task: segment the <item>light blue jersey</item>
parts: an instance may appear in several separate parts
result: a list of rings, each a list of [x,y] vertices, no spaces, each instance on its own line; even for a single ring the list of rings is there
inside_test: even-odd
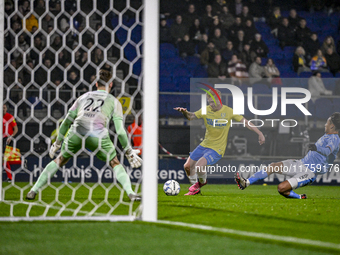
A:
[[[306,166],[309,169],[316,174],[323,174],[327,172],[331,168],[334,161],[339,150],[340,139],[338,134],[326,134],[319,138],[319,139],[315,144],[317,148],[317,151],[309,151],[307,155],[301,160]]]

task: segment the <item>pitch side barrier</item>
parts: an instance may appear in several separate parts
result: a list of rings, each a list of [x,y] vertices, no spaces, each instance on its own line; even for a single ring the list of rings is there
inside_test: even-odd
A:
[[[108,183],[113,181],[113,173],[104,163],[98,160],[94,160],[94,164],[95,168],[90,167],[90,162],[88,158],[77,158],[77,168],[74,168],[72,163],[67,164],[50,180],[53,182],[79,182],[83,180],[86,182],[98,182],[99,180],[104,183]],[[243,177],[247,178],[255,172],[259,170],[264,166],[273,162],[273,160],[231,160],[222,158],[217,164],[207,169],[209,183],[213,184],[234,183],[234,176],[235,172],[240,171]],[[163,158],[159,160],[159,168],[157,172],[158,179],[158,183],[163,183],[170,179],[176,180],[180,183],[188,183],[183,167],[185,160],[173,158]],[[324,174],[318,175],[314,185],[340,185],[340,161],[335,161],[331,170]],[[49,162],[49,158],[44,158],[41,166],[37,157],[27,157],[27,168],[33,172],[33,178],[35,182],[44,166]],[[13,171],[15,171],[15,182],[29,182],[29,175],[20,170],[17,166],[13,165]],[[277,184],[285,180],[285,175],[274,174],[258,183]],[[142,170],[127,168],[127,170],[132,182],[137,182],[142,176]],[[3,171],[3,178],[5,178],[5,174]],[[99,171],[94,169],[101,169]]]

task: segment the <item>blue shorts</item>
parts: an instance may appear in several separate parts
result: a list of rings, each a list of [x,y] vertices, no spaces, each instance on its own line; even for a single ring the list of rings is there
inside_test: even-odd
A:
[[[207,161],[207,165],[212,165],[218,162],[222,157],[222,156],[215,151],[215,150],[201,146],[202,145],[200,145],[196,147],[196,149],[192,152],[190,154],[190,158],[194,160],[194,161],[198,161],[200,158],[204,157]]]

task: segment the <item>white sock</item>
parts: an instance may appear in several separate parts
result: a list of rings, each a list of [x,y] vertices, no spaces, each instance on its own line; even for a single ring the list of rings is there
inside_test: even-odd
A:
[[[197,174],[192,175],[194,176],[188,176],[188,177],[190,184],[195,184],[197,181]]]
[[[207,172],[206,171],[204,172],[198,172],[197,175],[200,183],[204,184],[205,182],[206,184],[207,176]]]

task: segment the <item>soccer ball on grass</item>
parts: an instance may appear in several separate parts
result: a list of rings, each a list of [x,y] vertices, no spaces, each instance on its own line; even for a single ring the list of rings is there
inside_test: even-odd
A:
[[[169,180],[164,184],[163,189],[164,193],[169,196],[175,196],[179,194],[180,190],[180,186],[178,182],[174,180]]]

